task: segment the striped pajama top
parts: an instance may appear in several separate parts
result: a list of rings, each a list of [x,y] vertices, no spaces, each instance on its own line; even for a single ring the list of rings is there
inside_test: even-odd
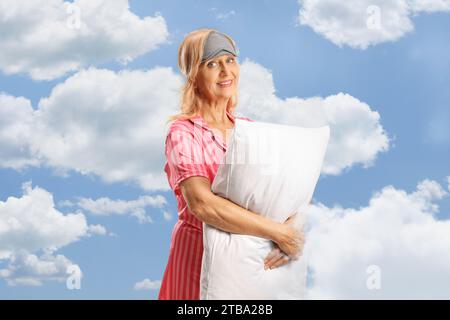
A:
[[[212,184],[220,163],[223,161],[227,146],[220,136],[215,134],[200,115],[193,118],[185,120],[176,120],[170,125],[165,142],[165,153],[167,160],[164,167],[169,184],[174,193],[178,206],[178,220],[174,226],[172,233],[169,256],[159,292],[158,299],[182,300],[198,300],[200,296],[200,276],[203,251],[203,228],[202,221],[198,220],[189,209],[179,187],[180,182],[191,176],[202,176],[207,178]],[[226,114],[233,123],[235,118],[228,110]],[[235,117],[249,121],[254,121],[244,117]]]

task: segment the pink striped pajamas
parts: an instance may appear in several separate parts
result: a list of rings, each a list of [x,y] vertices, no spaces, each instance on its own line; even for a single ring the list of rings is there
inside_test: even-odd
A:
[[[177,300],[181,299],[192,300],[198,300],[200,296],[200,277],[203,248],[202,222],[195,217],[189,209],[179,187],[180,182],[191,176],[204,176],[212,183],[219,165],[223,160],[227,146],[220,136],[215,135],[201,116],[197,116],[191,119],[174,121],[169,128],[165,143],[165,152],[167,161],[164,167],[170,186],[174,192],[178,206],[178,220],[173,229],[168,260],[159,293],[158,299],[164,299]],[[233,123],[235,118],[228,110],[227,115]],[[236,117],[243,120],[254,121],[248,118]]]

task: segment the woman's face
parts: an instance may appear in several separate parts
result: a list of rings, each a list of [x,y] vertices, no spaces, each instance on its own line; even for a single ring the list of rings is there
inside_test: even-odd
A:
[[[215,100],[229,98],[236,94],[237,86],[239,79],[239,70],[240,72],[239,64],[235,56],[231,54],[226,54],[209,59],[200,65],[197,77],[197,87],[201,95],[205,97],[209,100]],[[227,81],[231,79],[231,83],[222,83]]]

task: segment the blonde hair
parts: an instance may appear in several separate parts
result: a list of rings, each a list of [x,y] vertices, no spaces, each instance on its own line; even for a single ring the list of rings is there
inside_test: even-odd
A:
[[[181,90],[180,113],[169,116],[167,122],[179,119],[189,119],[195,116],[198,112],[200,108],[198,101],[201,100],[195,87],[195,82],[202,59],[204,45],[210,33],[218,30],[212,29],[198,29],[189,33],[184,39],[178,49],[178,66],[180,70],[185,77],[186,81]],[[238,101],[238,94],[237,93],[229,99],[227,105],[226,110],[233,114]],[[236,49],[236,44],[232,38],[225,34],[224,34],[230,41]]]

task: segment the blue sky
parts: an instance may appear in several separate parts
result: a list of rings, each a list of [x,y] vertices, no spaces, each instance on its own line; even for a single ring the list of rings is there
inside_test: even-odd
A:
[[[168,32],[155,48],[148,44],[131,43],[129,47],[141,52],[125,65],[118,62],[116,52],[122,52],[121,45],[111,45],[111,52],[96,60],[87,54],[80,66],[44,80],[30,74],[30,67],[24,66],[17,72],[8,72],[5,64],[0,65],[0,92],[10,97],[25,97],[35,111],[42,107],[41,99],[51,97],[50,107],[65,110],[53,89],[91,65],[95,70],[85,76],[96,82],[97,69],[147,71],[160,67],[172,68],[170,78],[179,79],[176,62],[178,45],[189,31],[204,27],[215,28],[230,35],[238,43],[241,64],[248,58],[243,74],[247,75],[261,69],[272,75],[276,98],[279,103],[294,97],[305,99],[320,97],[320,105],[327,98],[343,93],[355,99],[355,109],[347,109],[343,115],[349,122],[336,119],[336,132],[355,134],[355,142],[366,140],[374,144],[389,136],[389,149],[374,147],[369,151],[345,145],[343,140],[335,140],[336,150],[328,159],[329,169],[334,165],[338,170],[324,170],[315,191],[311,214],[326,217],[324,224],[339,220],[345,226],[353,210],[362,215],[380,210],[370,202],[385,187],[392,186],[395,196],[382,197],[386,210],[396,210],[391,199],[404,195],[405,199],[394,204],[405,207],[397,229],[404,233],[411,220],[420,228],[426,222],[431,233],[422,232],[422,238],[408,234],[400,247],[404,260],[424,262],[423,268],[413,269],[409,276],[414,277],[424,270],[433,274],[433,268],[450,270],[450,261],[438,258],[449,243],[448,235],[438,242],[416,243],[417,239],[427,240],[431,234],[449,234],[450,202],[446,194],[449,190],[450,136],[450,91],[450,62],[448,34],[450,30],[450,9],[416,10],[414,15],[406,15],[413,25],[413,30],[397,33],[396,26],[384,30],[386,34],[395,34],[392,39],[362,37],[355,41],[343,28],[359,28],[343,22],[337,30],[328,30],[330,34],[340,33],[344,42],[340,44],[314,29],[314,25],[297,23],[300,8],[311,16],[318,14],[321,8],[310,8],[295,1],[234,1],[154,1],[130,0],[129,11],[140,19],[160,13]],[[14,197],[25,201],[22,185],[28,181],[52,195],[55,209],[62,215],[77,212],[83,215],[89,225],[101,225],[103,231],[87,236],[88,230],[80,238],[58,246],[53,255],[62,254],[84,272],[80,290],[67,290],[65,283],[51,280],[26,268],[10,275],[0,276],[0,298],[50,299],[156,299],[158,288],[134,289],[135,284],[144,280],[161,281],[168,256],[171,232],[177,216],[175,199],[170,189],[162,190],[156,182],[148,187],[134,171],[112,182],[104,178],[114,176],[113,171],[128,163],[117,161],[118,167],[104,166],[102,159],[79,155],[83,159],[96,165],[83,167],[82,163],[53,154],[47,146],[40,154],[40,164],[13,168],[1,155],[0,182],[0,216],[10,217],[17,213],[8,198]],[[337,279],[326,286],[326,278],[320,279],[320,259],[314,260],[317,283],[311,285],[312,297],[394,297],[411,296],[403,284],[395,266],[402,267],[390,248],[385,255],[376,253],[372,256],[386,271],[386,283],[378,293],[363,291],[359,283],[343,288]],[[166,204],[141,206],[153,223],[140,223],[132,213],[125,210],[119,214],[94,212],[76,203],[78,198],[132,201],[141,197],[158,195],[166,198]],[[438,283],[450,285],[450,273],[446,271],[424,284],[419,281],[416,286],[431,297],[446,296]],[[13,242],[14,233],[1,231],[0,236],[8,244],[0,249],[10,253],[9,258],[0,256],[0,270],[11,270],[11,256],[19,252],[21,241]],[[337,235],[319,233],[311,233],[311,245],[336,239]],[[342,264],[326,275],[334,279],[347,277],[348,264]],[[163,156],[159,155],[148,165],[153,174],[162,174]],[[258,120],[257,106],[247,107],[244,91],[242,113]],[[54,132],[47,128],[26,146],[42,146],[48,132]],[[7,283],[21,277],[40,279],[40,284]],[[362,128],[354,132],[349,123],[356,127],[359,120],[374,124],[374,128]],[[408,240],[421,249],[422,259],[414,254],[409,254]],[[369,235],[382,246],[389,246],[389,240],[377,237],[376,232]],[[161,153],[161,136],[155,143],[159,148],[140,151],[144,153]],[[382,12],[396,12],[394,8],[378,0]],[[443,188],[436,192],[437,184],[418,186],[424,180],[433,181]],[[13,146],[4,140],[0,145],[8,154]],[[78,103],[91,98],[81,89]],[[164,106],[149,104],[148,109],[164,110]],[[40,256],[44,247],[26,253]],[[340,102],[338,98],[330,99],[329,108]],[[9,65],[16,63],[12,54],[7,56]],[[379,119],[366,120],[375,112],[379,113]],[[259,120],[280,122],[276,116]],[[364,112],[357,109],[363,104],[370,108]],[[0,119],[0,132],[8,123]],[[338,10],[327,14],[339,19]],[[356,260],[353,265],[363,265],[368,261]],[[345,154],[346,161],[340,160],[339,149]],[[24,57],[33,56],[33,52],[21,52]],[[104,157],[121,157],[119,152]],[[151,38],[155,35],[136,29]],[[73,205],[63,205],[61,201],[71,201]],[[57,54],[62,55],[68,52],[62,48]],[[167,111],[177,110],[174,103]],[[364,225],[370,230],[371,219]],[[99,39],[108,40],[108,36],[100,35]],[[99,153],[112,149],[98,148]],[[348,235],[356,231],[348,227]],[[7,25],[0,19],[0,28]],[[382,128],[384,133],[376,132],[376,128]],[[44,62],[36,60],[34,67]],[[9,136],[0,134],[2,140]]]

